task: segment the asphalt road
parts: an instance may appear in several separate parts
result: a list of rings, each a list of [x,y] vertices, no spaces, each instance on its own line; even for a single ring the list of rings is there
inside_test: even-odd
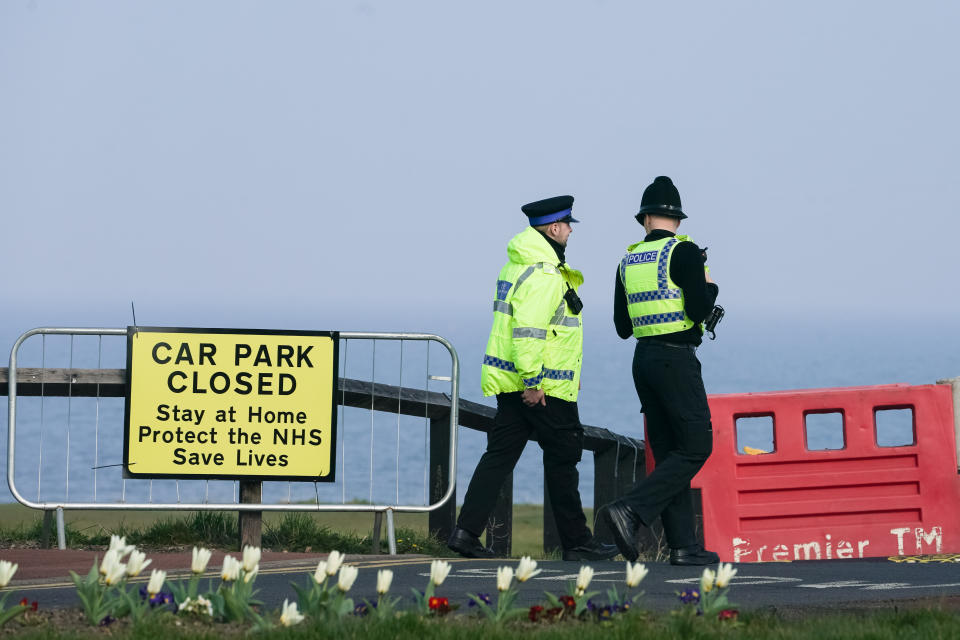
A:
[[[740,564],[731,585],[730,598],[743,610],[770,609],[789,609],[874,606],[881,602],[927,598],[960,598],[960,555],[930,556],[912,561],[883,559]],[[403,556],[357,557],[348,560],[360,569],[358,578],[350,593],[356,602],[364,598],[374,601],[377,569],[390,568],[395,574],[391,594],[405,597],[404,602],[412,604],[411,589],[424,589],[428,580],[431,558]],[[504,564],[516,565],[517,561],[452,559],[453,568],[445,582],[436,591],[464,609],[469,601],[467,593],[496,593],[496,568]],[[701,570],[694,567],[675,567],[661,563],[649,563],[649,574],[640,586],[645,593],[641,607],[662,611],[677,607],[677,592],[697,586]],[[313,559],[263,565],[256,582],[260,597],[269,609],[277,608],[285,598],[296,598],[290,582],[302,584],[313,573]],[[522,585],[516,605],[527,606],[542,603],[544,590],[560,595],[567,593],[567,584],[576,578],[581,563],[543,560],[539,565],[544,572]],[[44,607],[65,607],[78,605],[73,584],[61,579],[49,579],[16,586],[20,596],[38,600]],[[591,562],[596,573],[589,589],[600,591],[599,600],[603,601],[605,591],[614,586],[623,591],[624,562]]]

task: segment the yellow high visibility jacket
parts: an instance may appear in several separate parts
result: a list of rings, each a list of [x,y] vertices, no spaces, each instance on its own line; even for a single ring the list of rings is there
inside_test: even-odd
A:
[[[649,242],[641,242],[629,246],[620,266],[620,276],[627,296],[628,310],[633,326],[633,335],[638,338],[679,332],[691,328],[695,324],[685,312],[683,290],[669,277],[670,265],[674,249],[679,242],[690,240],[689,236],[679,235]]]
[[[583,282],[582,274],[566,265],[559,267],[556,253],[544,237],[535,228],[529,227],[509,241],[507,250],[509,260],[500,271],[493,304],[494,320],[482,366],[481,385],[484,395],[543,388],[546,395],[569,401],[577,401],[582,359],[582,324],[580,316],[570,313],[563,296],[569,286],[576,291]]]

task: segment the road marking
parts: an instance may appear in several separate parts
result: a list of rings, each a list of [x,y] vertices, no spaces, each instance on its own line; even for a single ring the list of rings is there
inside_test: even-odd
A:
[[[862,590],[892,590],[913,589],[940,588],[960,586],[960,583],[926,584],[921,584],[917,585],[910,583],[899,582],[881,583],[873,583],[865,581],[854,580],[840,581],[811,584],[801,584],[797,587],[822,589],[839,588],[852,588]]]
[[[809,584],[803,584],[797,585],[798,587],[820,589],[843,588],[858,587],[860,588],[872,585],[873,583],[857,580],[843,580],[839,581]]]
[[[882,590],[897,589],[908,588],[912,586],[910,583],[897,583],[880,583],[872,584],[865,586],[860,589],[864,590]]]
[[[73,582],[63,582],[59,583],[45,583],[26,585],[18,586],[16,590],[27,592],[35,590],[43,590],[60,589],[68,587],[74,587]]]
[[[954,587],[960,586],[960,583],[927,584],[919,585],[914,585],[907,583],[892,583],[889,585],[874,585],[863,588],[867,590],[882,589],[913,589]]]
[[[490,565],[488,567],[461,569],[455,569],[448,575],[447,579],[456,578],[496,578],[498,569],[500,565],[496,566]],[[563,571],[556,569],[543,569],[542,573],[560,573]],[[430,572],[424,572],[417,575],[424,576],[430,576]]]
[[[593,575],[593,581],[600,582],[614,582],[614,580],[604,579],[603,576],[608,576],[613,575],[625,577],[625,571],[596,571]],[[575,580],[579,578],[579,573],[569,573],[558,576],[549,576],[534,578],[537,580],[551,580],[549,581]],[[618,580],[622,581],[623,579]]]
[[[740,586],[751,585],[784,584],[802,582],[802,579],[796,578],[777,576],[735,576],[731,579],[730,584]],[[675,584],[684,584],[699,585],[700,577],[668,580],[664,582]]]

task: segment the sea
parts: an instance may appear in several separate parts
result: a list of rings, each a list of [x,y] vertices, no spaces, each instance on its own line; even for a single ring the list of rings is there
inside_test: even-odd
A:
[[[698,351],[708,394],[722,394],[904,383],[927,384],[960,375],[960,344],[952,338],[954,329],[947,320],[927,325],[923,330],[893,319],[855,323],[838,322],[828,313],[806,316],[740,314],[726,315],[714,340],[706,339]],[[234,502],[237,497],[237,483],[229,480],[189,481],[124,479],[122,469],[124,399],[106,398],[23,398],[17,404],[14,480],[17,491],[30,500],[53,502]],[[322,483],[273,481],[264,484],[264,502],[340,504],[363,503],[423,506],[427,501],[428,418],[343,407],[338,412],[335,481]],[[631,378],[632,341],[617,338],[610,321],[586,331],[579,408],[583,423],[642,440],[642,416]],[[340,374],[345,377],[449,393],[452,356],[440,342],[350,339],[340,343]],[[125,338],[86,336],[33,336],[25,341],[17,354],[19,367],[124,368]],[[440,334],[453,344],[459,361],[459,397],[493,406],[493,398],[484,398],[479,389],[480,365],[489,328],[488,319],[454,318],[443,320],[404,320],[402,330]],[[543,503],[542,451],[531,441],[515,467],[514,500],[518,503]],[[471,474],[485,448],[485,435],[465,427],[458,428],[457,497],[461,501]],[[843,422],[828,418],[806,422],[806,441],[811,449],[843,448]],[[920,424],[915,432],[908,412],[891,412],[878,427],[878,438],[886,444],[906,443],[924,435]],[[750,419],[737,422],[737,443],[767,450],[774,446],[772,420]],[[578,467],[583,504],[593,506],[593,458],[587,451]],[[27,326],[6,328],[7,348]],[[0,489],[0,501],[15,501],[7,486]],[[2,412],[0,431],[8,435],[8,415]],[[7,437],[3,437],[0,452],[7,461]],[[304,321],[292,327],[272,326],[259,328],[304,328]],[[356,330],[349,326],[316,328]]]

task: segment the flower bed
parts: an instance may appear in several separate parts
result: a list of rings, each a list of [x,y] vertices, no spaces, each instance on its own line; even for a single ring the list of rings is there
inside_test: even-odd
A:
[[[349,594],[360,570],[344,561],[344,555],[334,550],[318,564],[303,586],[292,585],[295,597],[285,599],[279,610],[269,612],[257,598],[256,581],[262,551],[256,547],[244,547],[241,557],[225,556],[216,588],[210,580],[202,593],[200,580],[212,555],[208,549],[193,547],[190,578],[170,581],[165,571],[153,569],[146,585],[139,588],[127,582],[147,570],[152,561],[122,537],[113,536],[103,557],[95,561],[85,577],[70,572],[83,610],[83,620],[91,627],[110,627],[119,622],[134,628],[164,618],[216,627],[223,625],[262,632],[277,627],[293,627],[309,621],[333,628],[348,619],[383,621],[412,616],[427,619],[449,618],[478,621],[500,626],[515,620],[537,625],[571,622],[608,623],[615,619],[646,615],[639,606],[643,593],[637,590],[648,571],[641,563],[627,563],[622,595],[615,586],[603,595],[589,589],[595,571],[586,564],[562,594],[546,593],[544,602],[530,607],[514,607],[519,585],[539,574],[538,563],[525,555],[516,566],[505,565],[497,568],[496,593],[471,593],[464,609],[439,592],[452,567],[445,560],[433,560],[425,590],[413,590],[413,607],[401,606],[405,598],[390,593],[394,573],[387,568],[377,571],[377,599],[355,602]],[[736,625],[737,609],[727,601],[726,593],[736,569],[722,563],[716,572],[705,568],[698,590],[680,592],[678,616],[709,619],[714,624]],[[7,589],[17,569],[17,565],[0,560],[0,627],[39,608],[37,602],[6,605],[14,591]]]

